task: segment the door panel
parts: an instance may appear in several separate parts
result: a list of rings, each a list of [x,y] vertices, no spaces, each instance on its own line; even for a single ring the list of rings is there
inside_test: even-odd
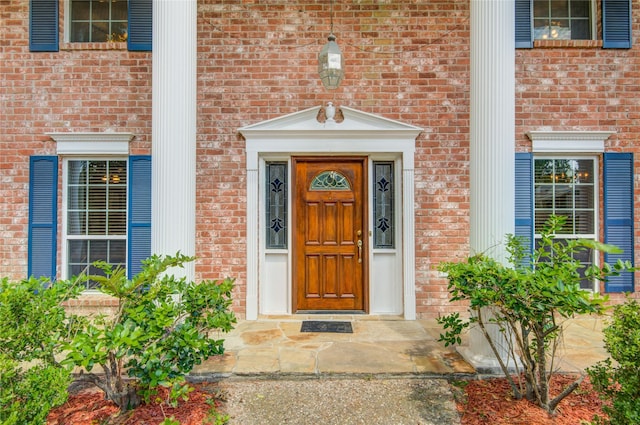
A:
[[[366,158],[339,157],[323,158],[293,158],[294,228],[293,242],[294,310],[367,310],[367,272],[366,203]]]

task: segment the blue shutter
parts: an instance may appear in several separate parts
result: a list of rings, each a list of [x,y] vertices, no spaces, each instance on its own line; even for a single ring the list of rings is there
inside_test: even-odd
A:
[[[533,48],[532,23],[532,0],[515,0],[515,48]]]
[[[30,0],[29,31],[29,45],[30,51],[59,51],[58,38],[58,0]]]
[[[53,281],[56,277],[57,225],[58,162],[57,156],[34,156],[30,158],[29,183],[29,209],[28,232],[28,276],[41,277],[47,277]]]
[[[128,214],[128,254],[127,252],[128,274],[129,278],[133,277],[141,271],[142,267],[142,261],[151,255],[151,156],[130,156],[129,161],[128,192],[129,197]]]
[[[533,177],[532,166],[533,162],[531,153],[515,153],[515,236],[522,238],[529,248],[529,253],[533,253],[534,231],[534,223],[533,216],[534,212],[533,203]],[[530,263],[530,258],[524,260]]]
[[[152,0],[129,0],[128,7],[128,49],[131,51],[152,51]]]
[[[604,153],[604,229],[605,243],[616,245],[624,251],[620,254],[605,254],[605,262],[612,264],[619,260],[634,262],[634,202],[633,197],[634,193],[633,176],[633,155],[629,153]],[[624,272],[620,276],[610,277],[605,284],[605,292],[634,292],[634,273]]]
[[[628,49],[632,47],[631,10],[631,0],[603,0],[602,5],[603,48],[623,48]]]

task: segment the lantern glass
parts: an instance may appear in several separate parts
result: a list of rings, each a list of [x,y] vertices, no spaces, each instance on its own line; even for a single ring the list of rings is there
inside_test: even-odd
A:
[[[344,76],[344,58],[339,47],[335,41],[336,37],[331,33],[328,38],[328,42],[323,47],[319,54],[318,61],[318,71],[322,82],[325,87],[329,89],[334,89],[339,86]]]

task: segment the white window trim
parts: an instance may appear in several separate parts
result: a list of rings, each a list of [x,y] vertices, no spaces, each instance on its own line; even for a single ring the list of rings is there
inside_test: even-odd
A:
[[[57,155],[129,155],[129,144],[135,136],[131,133],[121,132],[67,132],[65,133],[46,133],[57,143]]]
[[[581,153],[603,153],[605,142],[615,132],[607,131],[531,131],[526,134],[532,142],[532,153],[562,153],[567,155]]]

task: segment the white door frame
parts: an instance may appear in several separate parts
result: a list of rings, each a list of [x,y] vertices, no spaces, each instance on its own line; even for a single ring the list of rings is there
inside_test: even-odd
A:
[[[238,130],[246,139],[247,203],[247,253],[246,320],[257,320],[259,313],[259,270],[261,253],[259,247],[260,236],[259,215],[260,162],[264,156],[321,154],[325,155],[340,154],[366,155],[375,154],[395,154],[401,156],[402,172],[402,245],[403,315],[406,320],[414,320],[416,316],[415,271],[415,253],[414,170],[415,139],[422,130],[418,127],[391,120],[345,107],[340,108],[344,118],[343,122],[328,121],[321,123],[316,119],[322,107],[319,106],[242,128]]]

